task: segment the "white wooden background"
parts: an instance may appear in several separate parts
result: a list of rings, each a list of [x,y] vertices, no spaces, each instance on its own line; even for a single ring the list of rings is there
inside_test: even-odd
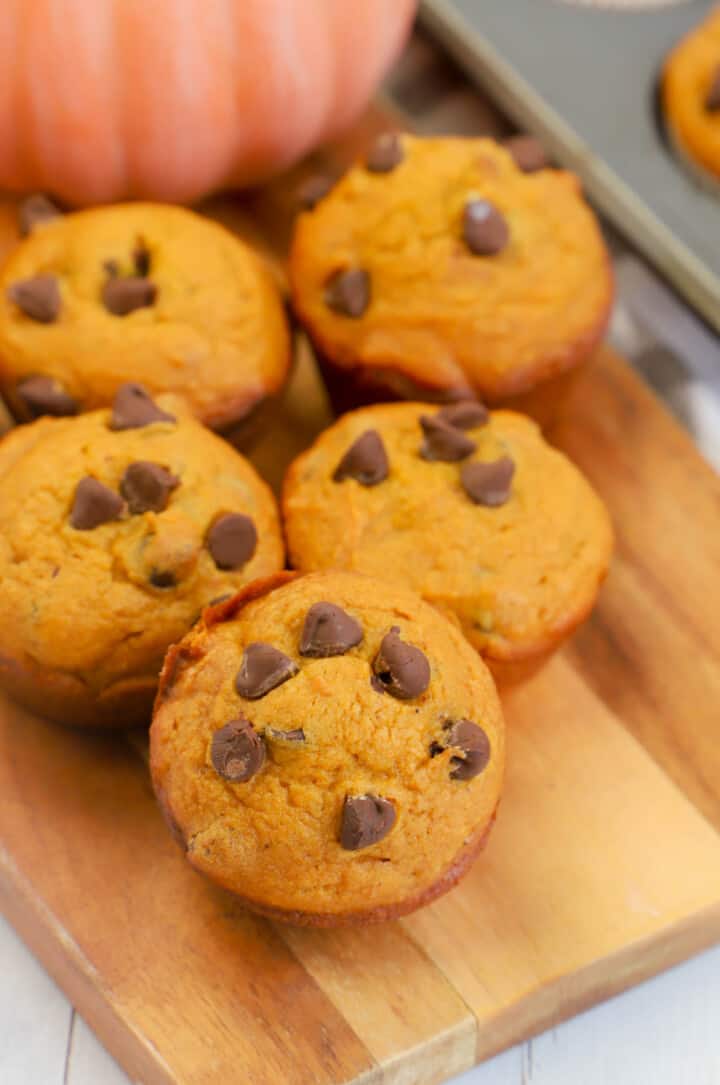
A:
[[[720,946],[460,1076],[453,1085],[720,1085],[720,951]],[[611,331],[612,343],[634,363],[694,436],[701,451],[720,470],[720,343],[619,240],[611,236],[619,294]],[[129,1079],[101,1046],[87,1026],[7,924],[0,917],[0,1085],[129,1085]],[[423,131],[503,132],[503,120],[420,35],[415,35],[388,82],[388,95]]]

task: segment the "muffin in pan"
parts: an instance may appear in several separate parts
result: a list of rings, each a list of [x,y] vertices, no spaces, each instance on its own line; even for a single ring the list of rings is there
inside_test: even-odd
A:
[[[284,550],[274,497],[247,461],[228,444],[177,409],[169,397],[153,401],[138,385],[121,387],[112,408],[69,418],[44,418],[13,430],[0,444],[0,607],[0,684],[18,701],[50,718],[72,725],[125,726],[147,723],[164,655],[170,644],[182,637],[209,601],[284,567]]]
[[[409,912],[449,889],[463,874],[487,837],[500,796],[504,761],[504,724],[490,673],[454,625],[414,594],[394,585],[346,572],[331,571],[300,577],[285,573],[247,587],[235,598],[205,612],[202,622],[167,655],[151,730],[151,769],[154,786],[168,823],[195,868],[240,896],[251,909],[291,923],[327,926],[378,921]]]
[[[290,276],[294,308],[314,344],[337,410],[368,402],[396,398],[447,401],[477,396],[493,404],[513,404],[559,390],[559,381],[586,359],[603,335],[614,295],[610,262],[595,216],[583,199],[575,175],[525,162],[522,155],[489,139],[436,138],[423,140],[405,134],[380,137],[365,160],[347,172],[313,208],[298,215],[291,249]]]
[[[718,6],[673,49],[665,63],[662,78],[662,101],[666,127],[671,143],[683,162],[704,185],[715,192],[720,192],[720,6]]]
[[[501,681],[522,678],[535,669],[590,612],[610,562],[613,531],[605,506],[581,473],[564,455],[546,443],[535,423],[525,416],[505,410],[491,411],[470,402],[441,407],[415,403],[374,405],[345,414],[292,463],[284,483],[282,502],[290,564],[304,572],[336,567],[389,578],[414,590],[453,617]]]
[[[290,368],[290,336],[282,300],[272,275],[257,254],[225,228],[184,208],[135,202],[30,220],[26,237],[10,255],[0,273],[0,389],[17,418],[26,421],[44,414],[68,415],[109,405],[120,383],[141,381],[152,394],[171,393],[181,396],[192,413],[206,425],[241,440],[258,415],[283,388]]]

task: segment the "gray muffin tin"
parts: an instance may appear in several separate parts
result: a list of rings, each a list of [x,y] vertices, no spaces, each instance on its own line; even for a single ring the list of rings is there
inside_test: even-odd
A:
[[[579,173],[589,196],[656,265],[716,329],[720,331],[720,191],[705,190],[675,156],[664,135],[658,100],[658,80],[664,59],[675,43],[690,29],[702,21],[716,0],[693,0],[673,6],[632,11],[626,8],[574,5],[556,0],[421,0],[421,16],[428,29],[441,40],[468,73],[484,85],[513,120],[541,137],[556,160]]]

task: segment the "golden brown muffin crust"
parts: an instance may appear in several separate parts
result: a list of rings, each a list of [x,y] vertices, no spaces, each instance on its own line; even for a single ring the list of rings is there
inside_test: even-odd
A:
[[[459,621],[467,637],[488,660],[513,662],[544,654],[588,614],[608,567],[612,548],[612,530],[605,507],[581,473],[563,454],[549,446],[532,420],[510,411],[492,411],[488,422],[459,433],[477,447],[456,463],[422,459],[421,416],[438,417],[436,406],[414,403],[377,405],[346,414],[317,438],[316,443],[293,462],[285,480],[282,503],[291,565],[305,572],[334,566],[387,578],[416,591]],[[496,460],[508,456],[515,466],[508,500],[496,508],[475,504],[461,485],[463,465]],[[378,432],[388,461],[387,479],[369,487],[352,478],[335,481],[335,469],[354,442],[369,429]]]
[[[183,208],[147,203],[136,203],[91,209],[60,217],[37,228],[10,255],[0,274],[0,377],[3,393],[20,418],[29,416],[16,387],[23,379],[40,374],[56,379],[82,411],[109,405],[118,386],[127,380],[140,381],[154,394],[170,392],[182,396],[193,414],[210,426],[222,429],[243,417],[265,398],[278,394],[287,377],[290,357],[289,331],[278,289],[260,257],[223,227]],[[27,316],[8,294],[18,282],[49,275],[55,278],[60,297],[57,318],[47,324]],[[143,270],[157,291],[154,302],[121,316],[107,310],[102,293],[112,278],[121,283]]]
[[[504,760],[503,722],[498,699],[487,669],[453,625],[411,593],[352,573],[332,572],[294,578],[282,575],[245,590],[236,600],[205,613],[203,622],[167,658],[151,732],[152,779],[167,818],[184,840],[190,863],[261,911],[297,922],[328,923],[379,918],[416,906],[453,885],[480,846],[498,803]],[[421,650],[429,662],[430,678],[425,692],[403,701],[371,684],[372,665],[384,637],[396,625],[403,640]],[[362,626],[362,641],[336,656],[312,659],[298,651],[309,608],[320,602],[332,602]],[[264,740],[265,761],[245,783],[224,779],[213,765],[213,735],[241,715]],[[340,845],[346,796],[377,795],[393,805],[396,819],[390,831],[376,842],[354,851]],[[260,642],[271,645],[291,659],[298,671],[259,699],[240,697],[235,684],[247,645]],[[456,752],[444,746],[449,720],[470,719],[482,727],[490,744],[489,762],[471,779],[451,779]],[[303,741],[284,741],[282,735],[302,729]]]
[[[19,698],[57,719],[77,699],[78,722],[136,722],[137,711],[128,707],[137,697],[147,709],[167,647],[186,632],[204,605],[214,598],[283,566],[283,548],[274,497],[244,458],[182,411],[179,402],[161,396],[157,405],[174,410],[176,419],[118,431],[109,428],[112,411],[102,410],[70,419],[42,419],[12,431],[0,445],[0,604],[4,617],[0,634],[0,656],[5,661],[6,683]],[[148,462],[169,472],[177,482],[167,495],[167,508],[133,512],[127,506],[118,518],[83,530],[72,525],[79,482],[89,477],[109,488],[118,501],[128,467]],[[208,532],[221,514],[242,514],[253,520],[258,540],[252,556],[238,568],[220,569],[208,548]],[[39,703],[33,699],[32,684],[39,686]],[[123,720],[123,703],[131,718]]]
[[[319,350],[331,364],[345,370],[359,370],[401,392],[405,380],[435,399],[439,390],[473,390],[492,401],[526,391],[540,381],[569,368],[589,353],[604,331],[613,297],[609,259],[595,218],[582,198],[576,176],[549,168],[530,174],[520,171],[507,150],[490,139],[420,139],[402,135],[403,160],[389,172],[372,172],[361,164],[350,170],[315,208],[298,216],[289,264],[294,305]],[[502,250],[492,255],[473,254],[463,236],[463,217],[468,200],[489,200],[505,219],[510,240]],[[343,270],[366,273],[369,298],[365,311],[349,317],[327,303],[332,276]]]
[[[685,154],[695,165],[708,172],[716,180],[720,179],[720,6],[718,6],[676,46],[667,59],[663,73],[662,94],[666,121],[671,136],[681,153]]]

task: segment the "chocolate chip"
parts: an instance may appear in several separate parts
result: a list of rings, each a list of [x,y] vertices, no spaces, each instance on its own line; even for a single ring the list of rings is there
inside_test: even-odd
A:
[[[257,544],[257,531],[251,518],[242,514],[226,514],[217,518],[212,524],[206,535],[206,545],[217,567],[224,570],[230,570],[242,567],[254,554]]]
[[[463,465],[460,474],[460,481],[466,493],[474,503],[490,507],[502,506],[509,499],[515,468],[514,463],[510,457],[504,456],[495,461],[489,462],[476,461]]]
[[[469,456],[477,447],[475,443],[454,425],[448,424],[437,416],[421,416],[419,420],[424,434],[424,440],[420,448],[420,456],[424,459],[430,461],[457,462]]]
[[[61,299],[58,281],[55,275],[45,274],[18,281],[9,286],[6,293],[9,299],[29,318],[39,323],[52,323],[56,321],[60,313],[61,307]]]
[[[110,277],[103,286],[102,298],[105,308],[112,314],[118,316],[125,316],[141,308],[153,306],[157,296],[157,287],[152,281],[144,277],[135,276],[131,277]]]
[[[329,193],[333,186],[333,179],[327,175],[317,174],[309,177],[300,185],[297,191],[296,196],[298,206],[306,210],[311,210]]]
[[[367,430],[348,449],[337,466],[333,475],[333,481],[340,482],[347,478],[351,478],[366,486],[373,486],[383,481],[388,477],[389,469],[388,459],[382,439],[376,430]]]
[[[446,740],[447,746],[460,750],[461,756],[452,756],[450,778],[460,780],[469,780],[480,774],[486,767],[490,759],[491,748],[487,734],[480,726],[466,719],[461,719],[450,726]]]
[[[22,379],[16,386],[17,395],[32,418],[36,418],[43,415],[50,415],[56,417],[71,416],[78,413],[78,404],[74,398],[68,394],[60,383],[52,377],[36,375]]]
[[[217,773],[223,778],[235,783],[243,783],[248,781],[259,772],[265,762],[265,747],[263,739],[254,729],[250,721],[243,717],[233,720],[213,734],[211,746],[211,762]]]
[[[489,421],[490,415],[488,410],[481,402],[470,400],[465,400],[445,406],[437,412],[435,418],[446,424],[462,430],[473,429],[485,425]]]
[[[158,407],[143,386],[137,383],[125,383],[118,390],[115,397],[109,426],[111,430],[122,430],[138,428],[157,422],[175,422],[176,418]]]
[[[343,849],[354,851],[370,846],[384,839],[394,826],[396,819],[395,809],[392,802],[384,798],[370,794],[358,796],[346,796],[343,806],[340,834],[340,844]]]
[[[496,207],[488,201],[481,199],[471,199],[466,203],[463,220],[463,235],[468,248],[476,255],[495,255],[505,248],[509,240],[509,230],[505,219]]]
[[[125,508],[125,503],[117,493],[94,478],[89,476],[82,479],[76,487],[70,517],[71,526],[79,530],[90,530],[105,523],[119,519]]]
[[[305,734],[302,728],[299,728],[286,731],[282,731],[268,726],[265,731],[265,736],[271,740],[283,743],[294,744],[301,744],[305,742]]]
[[[351,268],[334,272],[326,282],[324,295],[327,306],[338,314],[352,318],[360,318],[365,313],[370,301],[371,286],[368,272],[360,268]]]
[[[363,640],[363,629],[359,622],[337,605],[327,602],[318,602],[311,607],[306,616],[300,640],[299,652],[303,656],[313,658],[321,658],[342,655]]]
[[[23,200],[19,206],[18,213],[20,235],[24,237],[28,236],[36,226],[63,216],[60,210],[45,194],[37,193],[29,196]]]
[[[139,514],[149,511],[161,512],[166,508],[172,491],[179,486],[180,480],[163,466],[147,461],[136,461],[128,466],[123,475],[120,485],[120,492],[127,502],[130,513]]]
[[[389,173],[404,160],[404,152],[402,142],[398,134],[394,133],[382,133],[376,140],[366,158],[365,165],[370,172]]]
[[[146,278],[149,273],[151,265],[151,256],[149,251],[144,242],[140,240],[133,251],[132,258],[135,271],[137,276],[141,278]]]
[[[249,699],[259,699],[298,673],[298,667],[289,657],[269,644],[258,642],[254,642],[246,647],[235,682],[236,689],[240,696]]]
[[[506,139],[503,144],[513,158],[516,165],[522,172],[533,173],[547,167],[549,163],[547,155],[541,142],[535,137],[528,135],[518,135]]]
[[[718,65],[713,74],[704,102],[705,110],[709,112],[716,112],[720,111],[720,65]]]
[[[420,695],[427,689],[430,679],[430,667],[427,659],[422,650],[400,639],[398,627],[392,627],[389,633],[385,635],[373,663],[373,671],[387,692],[399,699],[412,699]]]
[[[165,571],[153,569],[150,575],[149,580],[152,586],[162,589],[167,589],[175,587],[177,583],[175,575],[172,571]]]

